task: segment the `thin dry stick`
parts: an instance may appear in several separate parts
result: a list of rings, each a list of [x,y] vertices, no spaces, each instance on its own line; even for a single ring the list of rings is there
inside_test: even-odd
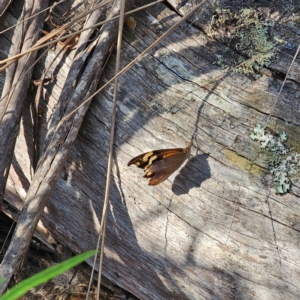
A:
[[[196,6],[179,21],[175,24],[165,33],[153,43],[134,59],[125,67],[108,81],[100,88],[87,99],[82,103],[75,109],[62,119],[58,124],[55,133],[66,119],[67,119],[79,109],[87,102],[89,101],[105,88],[114,80],[121,75],[126,72],[138,61],[142,59],[144,55],[157,45],[159,43],[182,23],[192,15],[192,14],[203,6],[207,0],[202,0],[202,2]]]
[[[279,247],[277,243],[277,238],[274,225],[273,217],[271,209],[270,201],[269,201],[271,190],[269,186],[267,198],[266,200],[268,204],[269,212],[271,219],[271,221],[273,233],[275,243],[279,258],[279,261],[280,265],[282,264],[281,262],[281,258],[280,251]]]
[[[102,217],[100,229],[100,233],[97,244],[97,250],[99,247],[100,241],[102,236],[102,243],[100,257],[98,285],[99,297],[100,293],[101,278],[102,270],[102,265],[104,249],[104,243],[106,222],[107,216],[108,200],[110,184],[111,176],[111,169],[113,149],[113,143],[115,120],[115,112],[116,106],[114,105],[112,119],[111,137],[110,144],[110,151],[108,164],[105,197]],[[193,14],[194,12],[202,7],[206,1],[204,0],[192,10],[192,11],[182,18],[179,22],[174,25],[164,34],[155,42],[145,50],[137,57],[132,61],[112,78],[103,86],[98,90],[88,99],[86,101],[93,97],[103,89],[115,79],[116,79],[122,74],[129,70],[134,64],[134,63],[140,59],[149,51],[154,47],[164,38],[168,35],[183,22]],[[86,299],[88,298],[89,291],[91,287],[91,283],[96,262],[96,256],[94,261]],[[85,103],[83,103],[64,118],[61,121],[58,125],[56,131],[62,123],[69,117]],[[117,56],[116,71],[118,71],[119,67],[119,56]],[[117,90],[117,80],[116,80],[115,91],[114,98]],[[118,52],[119,50],[119,38],[118,40]],[[121,21],[118,26],[122,26]],[[120,34],[119,36],[120,40],[121,40]],[[114,99],[114,103],[115,105],[115,98]]]
[[[289,73],[295,61],[295,60],[299,53],[300,49],[300,45],[299,45],[297,50],[289,67],[283,82],[279,91],[276,97],[276,99],[273,105],[266,121],[263,127],[265,129],[271,117],[273,110],[274,112],[275,107],[277,104],[283,88],[285,84]],[[277,246],[277,241],[274,227],[273,222],[272,223],[272,227],[275,241],[276,247],[278,251],[279,255],[280,263],[281,265],[281,258],[278,245]],[[267,200],[269,208],[269,212],[271,217],[271,221],[274,221],[273,220],[270,204],[268,198],[269,198],[270,190],[269,193],[267,197]],[[229,238],[230,233],[232,228],[233,220],[232,221],[230,228],[225,244],[226,245]],[[234,219],[235,212],[236,208],[236,203],[235,203],[233,215],[232,219]]]
[[[49,45],[48,49],[43,52],[35,61],[29,69],[23,70],[24,74],[20,75],[20,79],[24,77],[37,63],[43,56],[51,47],[50,46],[61,40],[65,38],[66,36],[60,37],[62,36],[60,36],[53,41],[43,45],[42,47],[37,47],[37,49],[41,49],[45,47],[43,46]],[[95,27],[95,25],[76,32],[75,32],[67,36],[72,36],[78,34],[76,33],[81,32],[87,30],[87,29]],[[11,64],[15,62],[15,60],[13,60],[5,65],[4,67],[0,68],[0,71],[6,68]],[[65,25],[64,29],[66,29],[70,27],[74,22],[74,21],[71,22]],[[22,53],[19,54],[10,58],[7,58],[10,59],[18,58],[20,57]],[[0,117],[0,123],[6,110],[6,109],[5,109]],[[108,1],[101,4],[102,5],[97,5],[96,8],[98,8],[110,1],[106,0]],[[32,48],[36,47],[34,45],[29,52],[30,53],[34,51],[36,50]],[[80,16],[81,19],[87,15],[82,13]],[[8,94],[4,94],[0,100],[1,101]],[[0,65],[6,61],[8,60],[6,59],[7,60],[1,61],[0,60]],[[16,88],[14,87],[19,83],[16,83],[16,84],[12,86],[12,89]],[[63,49],[56,55],[57,57],[63,50]],[[24,21],[20,22],[16,26],[23,23]],[[52,32],[53,34],[53,30],[50,35],[53,36]],[[6,106],[8,106],[10,102],[8,102]],[[107,21],[101,23],[105,24]],[[39,40],[39,41],[43,40],[43,38]],[[23,52],[24,55],[27,52]],[[26,18],[28,19],[32,18],[31,16],[30,18]],[[62,28],[59,28],[59,32],[60,30]],[[39,43],[37,41],[36,45]],[[78,18],[75,20],[78,20],[79,16]],[[38,15],[38,12],[37,14],[34,15]],[[108,21],[111,20],[110,18]]]
[[[81,20],[82,18],[91,13],[95,10],[107,3],[109,0],[106,2],[101,4],[101,6],[97,6],[91,10],[86,12],[70,22],[52,31],[44,37],[39,40],[35,45],[26,51],[14,56],[8,58],[4,60],[0,61],[0,65],[7,63],[0,68],[0,72],[2,71],[15,61],[17,59],[31,52],[39,50],[50,45],[52,45],[60,41],[78,34],[84,31],[97,27],[115,19],[119,18],[119,16],[114,17],[101,22],[97,23],[92,26],[79,30],[69,34],[57,37],[56,36],[63,31],[67,29],[74,23]],[[127,12],[126,11],[125,15],[131,14],[140,10],[142,10],[148,7],[164,1],[165,0],[157,0],[157,1],[141,7]],[[55,38],[54,40],[46,43],[45,42],[53,38]]]
[[[278,94],[275,101],[273,105],[266,121],[263,127],[265,129],[267,125],[270,120],[272,114],[278,102],[282,91],[287,79],[289,73],[295,61],[295,60],[299,53],[300,49],[300,45],[299,45],[297,50],[289,67],[285,77]],[[276,236],[275,230],[273,222],[273,218],[270,204],[269,199],[270,194],[270,190],[269,188],[267,199],[272,226],[274,237],[275,243],[279,256],[280,266],[281,264],[281,258]]]
[[[0,4],[0,17],[2,17],[2,16],[8,8],[12,1],[13,0],[2,0],[2,2]]]
[[[243,65],[247,63],[249,61],[247,60],[244,61],[230,68],[225,71],[224,72],[224,73],[220,75],[208,82],[203,85],[201,85],[202,88],[206,88],[209,85],[215,82],[224,77],[230,72],[234,71],[234,69]]]
[[[114,76],[105,84],[94,93],[77,107],[77,108],[72,111],[58,122],[58,123],[51,139],[45,151],[49,151],[50,146],[55,134],[63,123],[66,120],[72,115],[77,112],[80,108],[93,98],[96,95],[106,87],[114,80],[127,71],[139,60],[149,51],[153,48],[163,39],[167,36],[173,31],[182,23],[187,19],[196,11],[200,9],[207,1],[208,0],[202,0],[202,2],[196,6],[179,21],[175,24],[165,33],[157,40],[147,48],[139,55],[134,59],[125,67],[119,72]],[[102,226],[101,229],[99,230],[102,230]]]
[[[49,45],[49,46],[54,44],[58,42],[59,41],[77,34],[90,29],[97,27],[106,23],[112,20],[119,18],[119,16],[115,16],[117,17],[114,17],[98,23],[94,25],[64,36],[56,38],[56,39],[52,41],[42,45],[38,47],[32,47],[31,50],[24,52],[12,57],[2,61],[0,61],[0,65],[6,62],[11,59],[16,59],[19,58],[27,53],[29,53],[43,48]],[[140,10],[144,9],[158,3],[162,2],[164,0],[157,0],[157,1],[125,13],[125,15],[136,12]],[[57,130],[62,123],[64,123],[62,121],[66,119],[78,110],[81,106],[80,105],[77,109],[72,112],[67,116],[58,124],[57,128]],[[44,54],[45,52],[49,50],[47,49],[36,61],[30,68],[31,69],[26,70],[23,76],[25,76]],[[15,62],[13,61],[0,68],[0,72],[6,68],[11,64]],[[86,102],[89,101],[95,95],[102,90],[100,89],[95,93],[89,98],[88,98]],[[106,2],[93,8],[94,9],[101,7],[102,5],[108,3]],[[74,23],[72,21],[72,23],[65,24],[69,26],[63,28],[65,29],[69,27]],[[108,84],[113,81],[116,77],[116,76],[110,80],[107,84]],[[87,15],[85,14],[80,16],[82,18]],[[0,119],[1,121],[2,117],[1,115]],[[75,20],[79,20],[78,18]],[[51,37],[53,36],[51,33]],[[103,88],[107,86],[105,84],[105,86]],[[2,99],[1,97],[0,102]]]
[[[65,49],[65,47],[63,47],[54,57],[48,67],[43,72],[40,85],[37,90],[34,102],[32,108],[33,122],[34,128],[33,133],[34,131],[33,138],[33,169],[35,173],[37,165],[38,164],[39,154],[38,131],[38,126],[39,122],[38,112],[40,100],[42,94],[43,84],[46,76],[56,59]],[[49,49],[44,52],[45,54]],[[37,63],[34,63],[32,67],[36,64]]]
[[[268,117],[265,123],[264,128],[266,128],[267,124],[269,121],[272,113],[275,108],[276,105],[278,101],[281,94],[283,88],[287,79],[288,75],[295,60],[299,53],[300,47],[300,45],[299,45],[297,50],[289,67],[283,82],[281,86],[280,90],[272,107]]]
[[[14,61],[18,58],[23,56],[28,53],[39,50],[40,49],[46,46],[51,45],[56,42],[74,35],[76,35],[85,30],[78,30],[80,31],[65,36],[61,36],[59,37],[55,40],[51,42],[44,44],[47,41],[53,38],[61,33],[72,25],[78,21],[79,21],[84,17],[91,13],[95,10],[110,2],[110,0],[106,0],[92,9],[84,12],[82,13],[77,17],[68,23],[63,25],[60,27],[53,30],[48,34],[37,41],[35,45],[26,51],[14,56],[8,58],[2,61],[0,61],[0,64],[4,64],[4,63]],[[1,71],[6,68],[7,65],[1,67],[0,70]],[[86,31],[90,28],[85,28]]]
[[[114,126],[115,121],[116,103],[116,92],[118,81],[118,77],[125,72],[137,61],[143,56],[166,36],[172,32],[175,28],[189,17],[193,12],[201,7],[206,1],[203,1],[189,13],[180,21],[176,24],[171,27],[168,31],[155,42],[145,50],[135,59],[113,77],[110,81],[97,91],[90,97],[92,97],[99,92],[109,84],[112,80],[116,79],[115,84],[114,105],[113,109],[112,124],[111,132],[110,149],[108,165],[107,173],[107,177],[105,199],[103,213],[102,218],[101,227],[102,235],[100,232],[102,239],[101,248],[99,269],[98,288],[99,293],[98,296],[99,298],[101,281],[102,267],[104,247],[106,222],[107,216],[108,201],[110,185],[111,177],[110,179],[111,173],[112,158],[113,148]],[[280,90],[276,98],[276,100],[265,124],[265,128],[278,101],[284,85],[287,79],[287,77],[296,58],[300,50],[300,46],[299,46],[283,82]],[[62,121],[75,112],[73,111],[62,120]],[[225,244],[227,244],[229,236],[228,234]],[[235,214],[236,207],[236,203],[235,201],[234,214]],[[117,58],[117,66],[119,61],[119,55]],[[232,223],[229,232],[230,234],[232,227]],[[238,65],[243,65],[245,62]],[[118,47],[119,45],[119,39],[118,41]],[[116,66],[116,72],[118,69]],[[79,106],[76,110],[80,108]],[[122,23],[118,23],[121,25]],[[89,99],[85,100],[88,101]],[[84,103],[80,104],[83,105]]]
[[[1,254],[3,250],[7,240],[10,234],[13,229],[13,227],[16,222],[15,220],[11,226],[3,244],[1,249],[0,250],[0,254]],[[29,69],[26,69],[26,71],[24,75],[21,76],[25,76],[35,65],[40,59],[48,50],[48,48],[35,62]],[[47,69],[47,71],[41,76],[44,77],[46,75],[50,68],[50,67],[54,61],[54,59]],[[16,219],[17,220],[20,213],[20,210],[18,210],[18,212],[15,219]],[[42,78],[41,87],[43,84],[43,80]],[[17,84],[17,83],[12,87],[14,88]],[[35,151],[39,151],[36,149],[32,150]],[[0,123],[2,120],[2,115],[1,118]],[[36,140],[35,138],[36,142],[37,142],[37,137]],[[59,54],[61,52],[60,50]],[[38,91],[37,92],[38,94]],[[34,158],[33,159],[34,161]]]
[[[50,10],[54,8],[56,6],[68,0],[63,0],[58,3],[55,3],[51,6],[50,6],[43,10],[31,16],[30,17],[23,20],[14,25],[9,27],[2,31],[0,31],[0,35],[16,27],[30,19],[33,18],[38,15],[48,10]],[[0,18],[2,16],[1,12],[0,14]]]
[[[119,18],[119,16],[116,16],[116,17],[109,19],[106,20],[102,22],[98,23],[94,25],[75,32],[62,37],[57,38],[53,41],[45,44],[39,47],[35,48],[35,50],[32,50],[32,48],[29,52],[35,51],[36,50],[41,49],[48,45],[52,45],[56,43],[61,40],[74,35],[82,32],[89,29],[97,27],[117,18]],[[157,1],[152,3],[126,13],[124,14],[126,15],[140,10],[163,1],[164,0],[159,0]],[[37,62],[43,55],[48,50],[47,49],[33,65],[28,71],[27,69],[23,76],[25,76],[29,70],[31,70]],[[10,63],[5,65],[4,67],[0,68],[0,71],[4,69],[14,62],[15,61],[11,61]],[[5,61],[0,61],[0,65],[4,63],[4,62],[8,60],[3,60]],[[12,58],[17,58],[17,56],[15,56]],[[18,56],[21,56],[20,53]],[[26,52],[22,53],[25,54]],[[2,99],[1,97],[0,102]],[[3,98],[5,96],[4,94]],[[91,98],[92,97],[88,98],[91,99]],[[77,110],[73,111],[76,112],[76,111]]]
[[[102,269],[103,263],[104,247],[106,227],[107,216],[109,197],[111,181],[111,174],[114,145],[114,136],[116,116],[117,98],[119,77],[116,77],[114,87],[114,94],[113,105],[111,126],[110,137],[110,148],[108,160],[106,180],[105,196],[104,201],[101,224],[101,232],[100,232],[102,240],[101,241],[100,257],[98,274],[98,278],[97,291],[98,289],[97,299],[99,300],[100,296],[101,282]],[[119,26],[119,30],[117,44],[116,71],[114,72],[118,73],[120,68],[120,60],[121,52],[122,36],[124,20],[125,4],[125,0],[121,0],[120,13]]]
[[[225,244],[226,245],[228,241],[232,228],[233,223],[235,216],[236,209],[237,205],[237,197],[235,197],[234,208],[234,210],[232,216],[232,220],[228,234],[226,239]],[[240,191],[240,186],[239,185],[238,196]]]
[[[265,128],[270,119],[272,113],[278,101],[281,94],[283,88],[287,79],[287,77],[290,71],[293,64],[299,53],[300,49],[300,45],[299,45],[297,50],[289,67],[283,82],[281,86],[280,90],[276,97],[276,99],[273,105],[266,121],[264,127]],[[247,62],[245,61],[233,67],[226,71],[226,73],[222,74],[214,79],[203,85],[202,88],[206,88],[207,86],[220,79],[224,77],[228,72],[233,71],[234,68],[241,66]]]
[[[46,54],[49,49],[47,49],[37,58],[36,58],[35,62],[28,68],[24,68],[21,75],[20,74],[19,80],[20,80],[34,68],[35,66],[44,55],[45,54]],[[11,88],[12,89],[1,97],[0,100],[1,102],[9,93],[15,89],[18,83],[17,81]],[[10,103],[7,103],[5,108],[2,113],[2,115],[0,111],[0,122],[1,124],[4,115],[6,111],[6,109],[9,104]]]
[[[12,243],[9,248],[10,252],[7,252],[0,267],[0,273],[7,279],[4,283],[0,285],[0,289],[4,289],[12,273],[19,265],[26,251],[27,247],[41,213],[56,181],[77,134],[88,106],[87,105],[79,110],[72,122],[66,122],[65,127],[66,131],[61,135],[57,136],[53,143],[52,151],[44,156],[48,156],[40,168],[38,168],[37,173],[27,193],[23,210],[19,218],[20,221],[17,227],[14,241],[19,247],[15,247]],[[83,82],[79,89],[75,89],[65,108],[67,110],[69,105],[73,108],[73,103],[80,100],[77,96],[82,93],[90,95],[95,88],[100,77],[95,77],[91,78],[92,74],[96,69],[101,68],[99,71],[103,72],[103,64],[112,44],[116,40],[117,30],[116,25],[118,23],[116,20],[106,24],[101,31],[96,50],[86,65],[82,76]],[[111,11],[110,15],[119,14],[119,6],[114,5]],[[130,7],[133,1],[128,1]],[[106,32],[112,33],[107,37]]]

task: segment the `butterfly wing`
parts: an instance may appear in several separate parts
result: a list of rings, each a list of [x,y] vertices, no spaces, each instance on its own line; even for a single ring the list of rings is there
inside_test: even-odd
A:
[[[167,179],[172,173],[178,169],[181,165],[188,157],[190,153],[190,145],[189,147],[183,148],[166,149],[151,151],[140,155],[134,158],[129,161],[128,166],[134,164],[138,167],[144,169],[145,173],[144,178],[150,178],[149,185],[156,185]]]

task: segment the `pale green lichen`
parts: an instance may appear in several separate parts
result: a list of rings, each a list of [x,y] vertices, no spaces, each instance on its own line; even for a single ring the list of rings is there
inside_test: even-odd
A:
[[[226,34],[231,33],[229,35],[232,42],[234,42],[234,46],[240,54],[247,57],[244,61],[235,61],[219,56],[217,63],[223,69],[227,71],[230,70],[248,75],[253,75],[263,66],[268,66],[276,55],[276,43],[271,41],[269,30],[272,24],[265,21],[258,14],[254,9],[242,9],[234,13],[227,9],[217,9],[211,21],[209,29],[209,36],[222,40],[226,39]]]
[[[226,22],[233,18],[234,14],[228,9],[225,9],[217,8],[213,16],[212,17],[211,22],[209,27],[209,31],[208,35],[213,38],[216,37],[220,38],[221,37],[217,29],[226,26]]]
[[[300,154],[288,148],[285,144],[287,140],[287,136],[284,132],[279,135],[273,133],[265,129],[261,124],[256,124],[256,125],[253,131],[250,135],[250,138],[260,142],[260,148],[266,150],[266,160],[269,166],[269,170],[273,177],[274,186],[277,193],[282,194],[287,192],[290,190],[291,180],[291,175],[297,173],[300,165]]]

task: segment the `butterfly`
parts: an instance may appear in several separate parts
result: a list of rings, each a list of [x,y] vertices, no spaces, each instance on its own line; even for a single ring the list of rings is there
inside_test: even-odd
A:
[[[164,149],[151,151],[137,156],[132,159],[128,162],[128,166],[134,164],[138,167],[144,169],[145,173],[144,178],[150,179],[148,185],[157,185],[165,180],[182,165],[183,162],[190,156],[190,152],[191,146],[189,146],[185,148]]]

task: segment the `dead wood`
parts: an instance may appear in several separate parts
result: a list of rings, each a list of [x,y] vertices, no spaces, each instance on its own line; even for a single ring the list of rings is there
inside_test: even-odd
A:
[[[39,220],[48,199],[64,165],[66,159],[79,130],[85,114],[89,106],[89,101],[76,112],[59,124],[62,119],[67,116],[95,91],[106,61],[109,54],[116,40],[118,19],[107,23],[102,27],[99,33],[99,37],[90,45],[86,45],[91,33],[88,31],[79,42],[78,47],[78,51],[69,74],[70,77],[62,93],[52,119],[49,131],[46,138],[44,152],[38,164],[36,172],[25,199],[23,209],[19,217],[15,232],[9,247],[0,266],[0,271],[1,277],[7,280],[1,285],[0,294],[5,290],[12,275],[16,271],[25,255],[37,223]],[[119,2],[115,2],[108,17],[119,15]],[[98,20],[101,15],[102,10],[98,10],[88,19],[86,24]],[[128,0],[126,10],[133,4]]]
[[[18,134],[21,115],[27,92],[33,71],[33,66],[37,53],[34,52],[25,56],[17,62],[8,67],[6,71],[6,78],[2,92],[0,106],[0,151],[1,155],[0,166],[0,208],[1,206],[7,179],[14,151],[15,142]],[[21,24],[15,28],[10,55],[13,55],[25,51],[33,45],[39,39],[43,23],[44,14],[40,14]],[[25,20],[47,7],[48,1],[26,1],[24,7],[20,21]]]
[[[0,7],[0,17],[3,16],[3,15],[8,8],[12,1],[13,0],[3,0],[2,2],[1,0]]]
[[[281,196],[275,193],[264,155],[249,135],[257,123],[264,123],[272,111],[269,128],[277,132],[286,132],[293,147],[299,149],[299,59],[297,59],[279,101],[272,110],[286,71],[298,46],[293,42],[277,45],[277,55],[268,66],[256,73],[257,78],[233,72],[224,73],[217,63],[223,59],[244,59],[234,45],[230,30],[226,32],[228,40],[209,36],[209,26],[217,8],[207,4],[203,13],[195,15],[165,39],[120,79],[115,148],[115,160],[108,218],[103,270],[104,277],[142,299],[295,299],[300,297],[299,276],[299,218],[300,198],[299,179],[293,178],[290,192]],[[103,204],[111,114],[112,85],[93,100],[71,151],[45,209],[38,227],[76,253],[95,248],[97,237],[97,221],[101,216]],[[136,25],[134,32],[125,26],[123,42],[122,64],[126,65],[155,41],[181,18],[176,12],[189,11],[193,4],[189,1],[173,10],[162,4],[134,14]],[[196,128],[191,159],[181,170],[156,187],[149,187],[142,177],[141,169],[127,167],[128,161],[136,155],[151,150],[186,146]],[[222,7],[236,9],[241,5],[266,13],[274,22],[273,35],[282,39],[297,41],[298,24],[294,14],[300,8],[295,3],[279,1],[218,0]],[[26,133],[30,127],[29,112],[25,111],[5,195],[6,206],[21,206],[31,182],[30,162],[27,152]],[[50,70],[56,77],[55,83],[44,86],[41,104],[45,112],[40,119],[40,141],[44,140],[63,82],[67,77],[72,52],[61,59],[61,65],[57,65]],[[103,83],[114,75],[114,52],[104,71]],[[44,68],[42,64],[36,71],[38,79]]]

